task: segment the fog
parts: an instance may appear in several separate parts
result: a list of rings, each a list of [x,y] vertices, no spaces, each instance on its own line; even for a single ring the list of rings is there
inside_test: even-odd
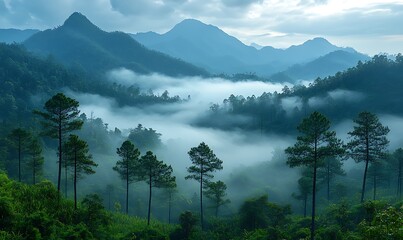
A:
[[[259,131],[246,131],[241,129],[225,130],[215,128],[201,127],[195,124],[198,119],[210,116],[208,112],[210,106],[214,103],[220,103],[232,94],[246,97],[252,95],[259,96],[264,92],[280,92],[285,84],[276,84],[253,81],[233,82],[219,78],[211,78],[205,79],[196,77],[186,78],[172,78],[156,74],[148,75],[138,75],[126,69],[117,69],[108,73],[108,81],[127,86],[137,85],[144,93],[151,92],[160,96],[165,90],[172,96],[176,95],[185,100],[176,103],[148,105],[135,107],[129,106],[120,107],[115,100],[98,95],[74,92],[66,90],[66,94],[80,102],[80,110],[88,116],[101,119],[108,124],[109,129],[119,128],[126,137],[128,132],[139,124],[147,128],[151,128],[162,134],[161,138],[163,147],[154,151],[157,157],[173,167],[181,194],[189,201],[199,191],[196,181],[185,181],[186,169],[191,163],[187,152],[193,147],[198,146],[200,142],[205,142],[223,162],[223,170],[215,173],[215,180],[222,180],[228,184],[228,196],[232,202],[228,211],[237,211],[238,206],[247,198],[261,194],[268,193],[271,201],[293,203],[291,194],[297,191],[297,181],[300,176],[300,168],[291,169],[285,165],[284,149],[294,144],[296,136],[268,134],[263,134]],[[95,185],[99,183],[99,177],[102,176],[103,186],[98,186],[100,192],[108,184],[115,184],[119,182],[118,174],[111,170],[118,159],[117,154],[109,156],[95,155],[99,164],[96,175],[89,178],[88,185]],[[333,101],[360,102],[366,97],[361,93],[338,89],[321,96],[310,97],[308,104],[312,107],[322,108]],[[403,130],[398,125],[403,119],[388,115],[379,115],[381,122],[392,130],[388,137],[391,141],[389,149],[392,151],[402,145]],[[332,128],[344,142],[349,141],[348,132],[352,130],[354,125],[351,118],[333,124]],[[292,114],[293,108],[302,106],[302,100],[298,97],[290,97],[282,99],[281,104],[288,114]],[[355,170],[357,176],[361,174],[362,165],[350,160],[345,162],[344,167],[347,171]],[[249,121],[250,119],[230,115],[222,122],[239,121]],[[110,143],[111,152],[115,152],[116,147],[120,146],[121,142]],[[133,184],[132,191],[141,191],[143,184]]]
[[[240,165],[250,165],[257,162],[270,160],[274,148],[284,148],[289,145],[290,140],[289,136],[262,136],[257,132],[245,132],[241,130],[225,131],[217,129],[197,127],[192,123],[197,119],[206,114],[212,103],[220,103],[231,94],[247,96],[254,95],[260,95],[264,92],[281,91],[284,85],[280,84],[265,83],[256,81],[233,82],[219,78],[202,79],[197,77],[187,78],[173,78],[156,74],[150,75],[138,75],[127,69],[118,69],[107,73],[110,81],[129,86],[136,85],[143,89],[151,90],[156,94],[162,94],[166,89],[172,97],[176,95],[186,99],[190,96],[190,100],[171,104],[157,104],[145,107],[119,107],[113,99],[108,99],[97,95],[69,92],[69,94],[80,102],[80,110],[88,115],[92,114],[104,120],[112,129],[116,127],[122,130],[133,128],[140,124],[148,128],[152,128],[162,134],[161,139],[166,147],[159,158],[184,170],[190,163],[187,153],[190,149],[205,141],[216,154],[224,163],[223,174]]]

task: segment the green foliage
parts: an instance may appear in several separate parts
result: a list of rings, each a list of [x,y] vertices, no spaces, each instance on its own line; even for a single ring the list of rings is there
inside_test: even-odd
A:
[[[239,212],[240,218],[240,225],[241,229],[250,230],[254,230],[260,228],[267,228],[268,226],[275,227],[284,225],[286,222],[286,216],[291,214],[290,206],[280,206],[276,204],[268,202],[268,198],[267,194],[257,198],[250,199],[245,201],[240,208]]]
[[[364,239],[384,240],[397,240],[403,238],[403,228],[402,230],[403,222],[403,208],[397,209],[391,206],[379,212],[377,212],[375,216],[371,222],[364,221],[360,223],[359,228],[360,226],[360,231]]]
[[[128,138],[131,142],[141,150],[147,151],[150,150],[154,150],[162,146],[162,143],[160,138],[162,134],[155,132],[157,131],[151,128],[146,128],[139,124],[135,129],[131,129]]]

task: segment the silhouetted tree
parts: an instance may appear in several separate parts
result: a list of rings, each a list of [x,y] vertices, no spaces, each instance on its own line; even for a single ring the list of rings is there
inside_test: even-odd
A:
[[[12,131],[9,135],[9,137],[12,143],[12,146],[17,150],[18,162],[18,181],[21,182],[21,166],[24,152],[26,152],[27,151],[31,136],[30,132],[27,131],[21,128],[17,128],[12,130]]]
[[[230,203],[230,199],[225,199],[227,187],[225,183],[221,181],[216,181],[218,182],[207,182],[205,186],[205,190],[204,192],[207,198],[211,199],[212,200],[214,204],[215,214],[216,218],[218,215],[218,210],[220,206]]]
[[[30,143],[29,149],[30,159],[27,164],[30,169],[32,169],[32,180],[33,184],[36,184],[37,177],[41,175],[42,173],[43,168],[44,158],[42,154],[42,147],[40,142],[38,138],[33,138],[33,139]]]
[[[79,119],[79,115],[80,111],[78,110],[79,102],[66,96],[62,93],[58,93],[46,102],[44,107],[45,111],[44,113],[35,109],[34,113],[39,115],[44,119],[41,123],[43,126],[43,134],[52,138],[58,139],[58,180],[57,187],[58,185],[58,190],[60,193],[61,174],[63,154],[62,146],[64,136],[69,132],[80,129],[83,124],[83,120]]]
[[[312,177],[310,173],[310,172],[309,168],[308,171],[304,171],[303,174],[303,175],[298,181],[298,187],[299,193],[298,195],[293,193],[292,195],[295,199],[304,201],[303,202],[304,216],[305,218],[307,213],[307,207],[308,197],[311,193],[312,195]]]
[[[177,186],[176,181],[172,181],[168,183],[165,188],[168,195],[168,222],[170,225],[171,221],[172,206],[173,198],[174,196],[177,191]]]
[[[347,144],[349,151],[349,155],[357,162],[365,161],[365,167],[362,187],[361,194],[361,202],[365,201],[364,200],[365,188],[368,168],[369,163],[371,163],[379,159],[384,156],[386,148],[389,142],[386,137],[389,131],[389,128],[384,126],[380,123],[378,118],[375,114],[368,112],[361,112],[358,116],[354,121],[355,125],[353,131],[348,133],[353,139]],[[376,191],[376,188],[373,189]]]
[[[308,166],[312,171],[312,206],[311,229],[311,240],[314,240],[315,226],[316,193],[316,187],[317,171],[318,167],[323,166],[323,161],[325,157],[335,156],[343,152],[341,141],[336,138],[336,133],[333,131],[329,131],[330,127],[330,121],[324,116],[318,112],[314,112],[309,117],[304,119],[297,129],[303,135],[297,136],[297,141],[293,147],[288,147],[285,151],[288,156],[287,164],[291,167],[302,166]]]
[[[172,182],[175,182],[175,177],[171,175],[173,171],[171,166],[166,165],[163,161],[159,161],[155,155],[151,151],[147,151],[147,153],[139,159],[140,173],[140,177],[144,179],[149,186],[149,190],[148,213],[148,217],[147,224],[150,225],[151,202],[152,198],[152,189],[153,187],[157,188],[166,187]]]
[[[337,175],[341,176],[345,175],[345,171],[342,169],[342,165],[343,165],[339,158],[332,156],[333,157],[328,157],[324,159],[324,166],[318,170],[318,178],[322,180],[326,185],[327,193],[327,200],[330,201],[330,184],[333,178],[334,179]]]
[[[122,180],[126,181],[126,214],[128,214],[128,204],[129,188],[129,184],[135,181],[139,181],[139,166],[138,159],[139,161],[140,152],[130,141],[126,140],[127,141],[123,142],[120,148],[117,148],[117,153],[121,158],[121,160],[117,161],[113,169],[118,172]]]
[[[194,179],[200,183],[200,210],[201,226],[203,230],[203,185],[213,178],[212,172],[222,169],[222,160],[218,159],[211,149],[210,149],[208,145],[203,142],[197,147],[193,147],[188,153],[189,157],[192,162],[192,166],[188,167],[187,170],[190,174],[185,177],[185,179]]]
[[[98,165],[92,160],[92,156],[89,152],[88,144],[84,141],[80,139],[77,135],[70,135],[67,142],[64,144],[65,152],[65,158],[69,166],[73,168],[74,197],[74,205],[77,210],[77,184],[78,180],[82,178],[84,174],[87,175],[96,173],[92,168]]]
[[[397,190],[396,192],[398,197],[401,198],[402,196],[402,189],[403,171],[403,150],[402,148],[398,148],[393,154],[393,157],[395,161],[395,165],[394,167],[397,171]]]

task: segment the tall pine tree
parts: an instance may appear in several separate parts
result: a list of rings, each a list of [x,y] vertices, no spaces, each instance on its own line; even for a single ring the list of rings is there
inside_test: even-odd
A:
[[[203,218],[203,187],[209,180],[213,178],[212,172],[222,169],[222,161],[218,158],[216,156],[213,152],[208,145],[203,142],[197,147],[193,147],[188,153],[189,157],[192,162],[192,166],[188,167],[187,170],[189,174],[184,179],[194,179],[200,183],[200,212],[201,224],[202,230],[204,225]]]
[[[385,151],[387,146],[389,142],[386,136],[389,132],[389,128],[382,125],[376,115],[372,113],[368,112],[361,112],[358,116],[354,121],[355,125],[353,131],[348,133],[352,139],[347,145],[349,151],[349,155],[357,162],[365,161],[365,165],[361,195],[361,202],[363,202],[364,198],[366,183],[367,173],[369,164],[374,162],[385,156]]]
[[[50,137],[58,140],[58,177],[57,188],[60,193],[61,177],[63,153],[63,144],[64,136],[68,133],[72,131],[77,130],[81,128],[83,124],[82,120],[78,118],[80,111],[78,110],[79,102],[66,96],[62,93],[58,93],[46,102],[44,106],[45,111],[43,112],[36,110],[35,109],[34,113],[42,117],[44,121],[40,121],[43,127],[43,134]]]
[[[302,123],[297,128],[301,135],[297,137],[297,141],[293,147],[288,147],[285,151],[288,156],[287,164],[291,167],[306,166],[310,168],[312,172],[312,201],[311,224],[311,240],[314,240],[315,228],[316,193],[317,171],[319,167],[323,166],[324,157],[335,156],[344,152],[341,142],[336,138],[336,134],[334,131],[330,131],[330,121],[324,116],[318,112],[314,112],[307,118],[303,119]]]

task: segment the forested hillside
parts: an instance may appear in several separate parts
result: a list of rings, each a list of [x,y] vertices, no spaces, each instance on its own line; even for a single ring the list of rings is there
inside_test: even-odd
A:
[[[106,81],[105,76],[97,77],[76,69],[68,69],[49,56],[42,59],[30,53],[22,46],[14,44],[10,45],[4,44],[0,44],[0,91],[1,95],[0,104],[0,108],[2,113],[0,116],[3,122],[18,121],[27,121],[26,117],[30,115],[32,109],[56,92],[69,89],[74,91],[97,94],[115,99],[120,105],[138,105],[155,103],[176,102],[180,100],[178,97],[171,98],[167,96],[161,97],[142,92],[139,86],[134,85],[130,86],[125,86],[112,82]]]
[[[379,114],[394,114],[402,116],[403,111],[399,104],[403,101],[403,79],[403,57],[399,54],[394,61],[383,55],[378,55],[365,63],[359,62],[357,66],[325,78],[318,78],[307,86],[297,85],[290,87],[285,86],[281,92],[265,93],[260,96],[238,96],[232,95],[221,103],[214,104],[211,108],[211,115],[205,121],[201,120],[199,124],[227,128],[243,128],[261,130],[267,132],[293,132],[301,118],[314,111],[319,111],[323,113],[335,122],[351,118],[361,111],[370,111]],[[225,115],[246,117],[248,121],[232,121],[232,125],[220,121]]]

